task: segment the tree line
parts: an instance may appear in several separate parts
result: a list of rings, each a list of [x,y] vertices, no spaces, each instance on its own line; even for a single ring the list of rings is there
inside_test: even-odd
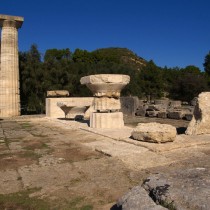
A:
[[[47,90],[68,90],[71,97],[78,96],[83,97],[92,95],[88,88],[80,84],[81,77],[93,74],[128,74],[131,78],[130,83],[122,90],[122,95],[127,96],[137,96],[142,99],[149,96],[154,99],[166,96],[172,99],[186,101],[190,101],[202,91],[208,91],[210,88],[210,52],[204,57],[204,67],[205,71],[203,72],[196,66],[190,65],[184,68],[177,67],[173,68],[163,67],[165,68],[158,67],[152,60],[147,62],[142,58],[138,56],[131,51],[125,48],[111,48],[101,49],[90,52],[86,50],[77,49],[73,52],[68,49],[48,49],[42,57],[37,47],[34,43],[29,50],[25,52],[19,52],[20,82],[21,109],[23,113],[45,113],[45,101]]]

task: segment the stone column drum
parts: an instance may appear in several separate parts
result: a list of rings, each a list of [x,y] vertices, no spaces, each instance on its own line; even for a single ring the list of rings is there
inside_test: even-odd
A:
[[[109,74],[100,74],[96,75],[92,75],[84,77],[83,76],[80,80],[81,84],[85,84],[93,93],[94,97],[93,107],[94,107],[95,112],[92,113],[90,119],[90,127],[95,128],[122,128],[124,125],[123,117],[123,113],[119,111],[121,109],[120,98],[119,100],[121,90],[129,83],[130,79],[131,78],[127,75]]]
[[[0,15],[0,26],[2,30],[1,33],[1,51],[0,86],[0,117],[11,117],[20,115],[20,104],[19,83],[19,75],[18,52],[18,33],[17,29],[21,27],[23,22],[23,18],[14,16]]]

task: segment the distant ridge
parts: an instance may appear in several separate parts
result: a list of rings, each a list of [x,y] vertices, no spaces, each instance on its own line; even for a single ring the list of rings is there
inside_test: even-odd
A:
[[[103,48],[92,51],[93,54],[100,59],[103,59],[108,61],[112,61],[120,64],[124,64],[128,65],[134,69],[135,69],[139,71],[147,64],[147,61],[130,50],[126,48],[123,48],[111,47],[109,48]]]

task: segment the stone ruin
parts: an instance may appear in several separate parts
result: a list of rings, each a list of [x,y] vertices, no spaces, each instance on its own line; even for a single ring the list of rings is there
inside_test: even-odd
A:
[[[136,110],[135,115],[138,116],[143,116],[152,117],[163,118],[178,119],[176,120],[183,119],[190,121],[192,119],[193,115],[194,105],[189,105],[188,103],[180,101],[175,101],[167,99],[163,99],[161,100],[155,100],[151,103],[146,102],[148,101],[139,100],[139,104],[137,109]]]
[[[175,127],[167,124],[153,123],[139,123],[137,127],[133,130],[132,134],[131,134],[133,139],[140,141],[144,141],[154,143],[160,143],[171,142],[175,140],[177,132]]]
[[[129,83],[130,79],[131,78],[127,75],[109,74],[100,74],[96,75],[93,75],[82,77],[80,81],[81,83],[82,84],[87,86],[92,92],[94,96],[93,104],[93,108],[95,111],[91,113],[90,120],[90,127],[95,128],[122,128],[124,125],[123,117],[123,113],[119,111],[121,108],[120,99],[120,93],[123,88]]]
[[[47,91],[47,97],[68,97],[70,95],[69,92],[70,91],[64,90],[50,90],[52,91]]]
[[[187,127],[186,134],[189,135],[195,135],[206,134],[210,134],[210,92],[203,92],[198,96],[194,111],[193,118],[189,124],[188,129]]]
[[[0,51],[0,117],[11,117],[20,115],[20,104],[19,81],[19,76],[18,55],[18,30],[22,25],[24,20],[23,17],[12,16],[4,15],[0,15],[1,38]]]

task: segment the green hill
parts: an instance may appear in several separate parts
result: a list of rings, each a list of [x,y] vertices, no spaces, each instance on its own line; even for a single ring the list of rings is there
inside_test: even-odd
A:
[[[143,66],[147,65],[147,61],[141,57],[140,57],[134,53],[130,50],[126,48],[102,48],[91,52],[92,55],[98,59],[98,61],[104,60],[107,62],[112,62],[121,64],[125,64],[131,67],[132,69],[141,70]]]

